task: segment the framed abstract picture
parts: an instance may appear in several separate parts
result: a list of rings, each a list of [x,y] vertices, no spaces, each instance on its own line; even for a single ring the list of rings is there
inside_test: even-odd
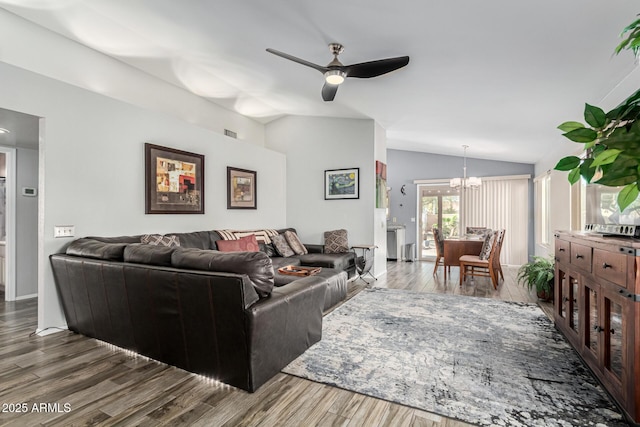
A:
[[[325,200],[346,199],[359,199],[359,168],[353,168],[349,169],[325,170]]]
[[[204,214],[204,155],[197,154],[171,148],[145,143],[145,214]]]
[[[256,176],[256,172],[248,170],[231,167],[227,167],[227,209],[257,209]]]

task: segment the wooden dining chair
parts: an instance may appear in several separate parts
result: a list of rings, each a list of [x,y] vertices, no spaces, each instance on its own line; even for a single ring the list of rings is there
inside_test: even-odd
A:
[[[447,272],[446,267],[444,264],[444,238],[440,229],[435,226],[432,230],[434,238],[436,250],[436,258],[433,273],[433,275],[436,275],[438,266],[442,265],[444,270],[444,279],[446,280],[447,276]]]
[[[499,260],[501,250],[501,246],[504,240],[505,230],[501,229],[494,232],[490,239],[492,240],[491,247],[488,257],[484,260],[483,253],[476,255],[463,255],[460,259],[460,285],[461,287],[467,276],[478,277],[490,277],[494,288],[497,289],[500,277],[504,278]]]

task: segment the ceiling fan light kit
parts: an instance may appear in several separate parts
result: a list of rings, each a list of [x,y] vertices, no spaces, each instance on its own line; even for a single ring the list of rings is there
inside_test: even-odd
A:
[[[343,83],[345,79],[346,75],[343,71],[337,70],[330,70],[326,72],[325,71],[324,75],[326,83],[334,85],[338,85]]]
[[[274,54],[281,57],[315,69],[323,73],[325,81],[321,94],[324,101],[333,101],[337,92],[338,86],[343,83],[347,77],[364,78],[369,78],[379,76],[401,68],[407,65],[409,61],[409,57],[405,56],[378,60],[344,66],[338,59],[338,55],[344,50],[344,46],[338,43],[331,43],[329,46],[330,51],[334,56],[333,60],[326,66],[321,66],[274,49],[266,48],[267,52]]]

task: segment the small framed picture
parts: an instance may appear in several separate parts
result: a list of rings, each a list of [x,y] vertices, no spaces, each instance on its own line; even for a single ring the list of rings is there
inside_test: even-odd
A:
[[[359,168],[353,168],[349,169],[325,170],[325,200],[346,199],[359,199]]]
[[[196,154],[171,148],[145,143],[145,214],[204,214],[204,155]]]
[[[227,167],[227,209],[257,209],[256,178],[256,172],[248,170],[231,167]]]

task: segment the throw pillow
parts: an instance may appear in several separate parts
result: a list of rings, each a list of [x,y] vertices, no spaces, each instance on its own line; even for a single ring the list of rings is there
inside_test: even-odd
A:
[[[303,255],[308,253],[308,251],[295,232],[288,230],[284,232],[284,236],[291,249],[293,250],[295,254],[299,255]]]
[[[488,232],[485,237],[485,238],[479,257],[480,260],[488,260],[495,238],[495,233],[493,232]]]
[[[148,234],[141,236],[141,244],[148,244],[157,246],[178,247],[180,246],[180,241],[178,237],[179,236],[171,235]]]
[[[276,236],[272,236],[271,239],[273,245],[276,251],[280,256],[285,257],[289,257],[294,255],[295,253],[291,248],[288,243],[284,235],[278,235]]]
[[[260,249],[255,235],[251,234],[240,238],[236,240],[218,240],[216,243],[218,250],[224,252],[258,252]]]
[[[328,231],[324,233],[324,253],[344,253],[349,252],[348,235],[347,230],[343,229]]]

